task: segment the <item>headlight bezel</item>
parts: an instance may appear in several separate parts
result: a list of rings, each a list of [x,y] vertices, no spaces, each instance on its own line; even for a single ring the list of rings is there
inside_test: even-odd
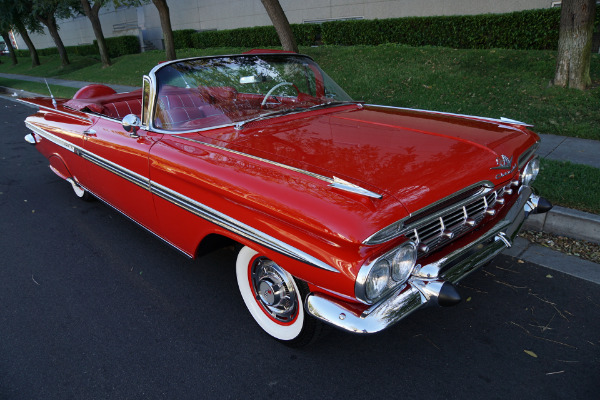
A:
[[[412,241],[408,241],[399,247],[392,260],[391,267],[391,278],[398,283],[403,283],[407,281],[415,267],[418,254],[416,244]],[[399,259],[402,255],[403,259]]]
[[[355,287],[355,294],[357,299],[366,304],[374,304],[384,297],[390,292],[406,283],[417,265],[417,246],[413,241],[408,240],[403,243],[370,262],[362,266],[357,276]],[[378,285],[379,289],[375,294],[371,289],[367,290],[367,286],[372,286],[372,279],[375,279],[376,268],[383,268],[382,265],[387,265],[388,274],[387,275],[387,281],[385,285]],[[404,272],[396,276],[395,280],[393,276],[394,260],[402,252],[408,254],[411,261],[408,266],[404,265]]]
[[[365,284],[365,294],[366,298],[372,301],[380,297],[387,290],[391,276],[391,267],[389,262],[385,259],[378,259],[369,270]]]

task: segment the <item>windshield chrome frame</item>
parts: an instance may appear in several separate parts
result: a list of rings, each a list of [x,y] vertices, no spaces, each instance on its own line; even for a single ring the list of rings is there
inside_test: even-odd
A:
[[[200,128],[184,130],[166,130],[158,128],[154,125],[154,118],[156,110],[157,98],[158,94],[156,73],[161,69],[172,64],[189,61],[205,59],[234,58],[261,56],[289,57],[292,56],[309,59],[317,65],[313,58],[307,55],[295,53],[253,53],[251,54],[236,54],[186,58],[168,61],[159,64],[152,68],[148,75],[144,77],[144,81],[148,80],[150,85],[150,92],[148,108],[148,125],[141,128],[152,132],[171,135],[176,134],[181,134],[199,132],[229,127],[234,127],[239,124],[248,121],[241,121],[205,128]],[[308,111],[308,109],[298,112]]]

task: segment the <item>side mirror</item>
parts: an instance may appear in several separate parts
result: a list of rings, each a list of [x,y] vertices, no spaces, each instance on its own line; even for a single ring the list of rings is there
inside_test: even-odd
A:
[[[135,138],[139,137],[137,134],[137,132],[141,126],[141,121],[139,117],[137,115],[133,114],[127,114],[122,120],[122,125],[125,130],[130,133],[130,136]]]

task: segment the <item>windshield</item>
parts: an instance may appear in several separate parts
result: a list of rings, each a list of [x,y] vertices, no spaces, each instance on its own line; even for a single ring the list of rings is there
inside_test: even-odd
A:
[[[266,54],[268,55],[250,55],[184,60],[166,65],[155,72],[157,87],[157,96],[153,124],[157,129],[178,131],[199,129],[241,122],[275,113],[298,111],[325,104],[352,101],[352,99],[308,57],[296,55]]]

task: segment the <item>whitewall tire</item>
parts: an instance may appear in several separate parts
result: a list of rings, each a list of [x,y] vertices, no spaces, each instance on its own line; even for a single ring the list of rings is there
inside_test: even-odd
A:
[[[304,282],[295,280],[285,269],[248,247],[243,247],[238,255],[236,265],[236,273],[239,290],[246,306],[254,319],[263,330],[274,338],[288,345],[297,347],[305,345],[314,341],[321,331],[321,325],[317,320],[306,314],[303,306],[304,298],[308,292],[308,287]]]

